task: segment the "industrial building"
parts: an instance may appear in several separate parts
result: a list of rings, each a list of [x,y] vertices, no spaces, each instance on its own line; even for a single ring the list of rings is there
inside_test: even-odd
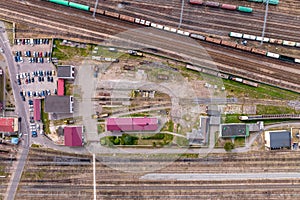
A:
[[[108,118],[106,121],[106,127],[107,131],[122,131],[120,132],[129,131],[154,131],[158,129],[158,119],[156,118],[150,118],[146,117],[142,118],[141,117],[139,118]]]
[[[0,133],[2,133],[2,135],[13,135],[17,134],[19,128],[18,123],[18,118],[16,117],[0,117]]]
[[[34,120],[36,121],[40,121],[41,119],[41,100],[39,99],[35,99],[33,100],[34,114]]]
[[[58,79],[57,84],[57,95],[60,96],[64,96],[64,79]]]

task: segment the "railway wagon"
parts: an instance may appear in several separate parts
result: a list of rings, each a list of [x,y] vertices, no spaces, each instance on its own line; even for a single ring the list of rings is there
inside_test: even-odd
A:
[[[218,77],[220,77],[224,79],[228,79],[229,77],[229,75],[219,72],[218,75]]]
[[[198,67],[188,64],[186,66],[187,70],[188,69],[200,72],[202,72],[202,68]]]
[[[252,13],[253,11],[253,9],[249,7],[239,6],[238,6],[237,10],[241,12]]]
[[[264,1],[262,0],[247,0],[250,2],[262,3]]]
[[[203,68],[202,71],[203,73],[215,76],[218,76],[218,73],[220,72],[213,70]]]
[[[241,38],[242,38],[243,34],[234,32],[230,32],[229,35],[230,37]]]
[[[296,42],[288,41],[284,40],[282,44],[285,46],[292,46],[292,47],[296,46]]]
[[[121,13],[120,18],[122,20],[128,21],[133,23],[134,22],[134,18],[129,16],[123,15]]]
[[[275,44],[280,44],[280,46],[283,42],[283,40],[278,39],[274,39],[270,38],[269,42]]]
[[[201,0],[189,0],[189,2],[190,4],[201,5],[203,4],[203,1]]]
[[[236,10],[237,8],[237,6],[228,4],[222,4],[221,7],[223,9],[232,10]]]
[[[81,10],[90,11],[90,7],[85,5],[80,4],[71,2],[69,2],[69,6],[73,8],[80,9]]]
[[[268,51],[266,55],[269,57],[276,58],[277,60],[280,56],[280,55],[275,53],[269,52]]]
[[[119,13],[112,12],[108,11],[105,11],[105,15],[108,16],[116,18],[119,18],[120,14],[119,16]]]
[[[221,43],[222,45],[231,47],[236,48],[237,44],[234,42],[222,40]]]
[[[192,33],[190,36],[192,38],[193,38],[201,40],[205,40],[206,38],[206,37],[201,35]]]
[[[294,62],[296,63],[300,63],[300,59],[296,59],[295,57]]]
[[[219,7],[220,5],[221,4],[217,2],[207,1],[206,3],[205,1],[205,6],[212,7]]]
[[[104,13],[105,11],[101,9],[96,9],[96,13],[103,15],[104,15]],[[90,12],[94,12],[95,10],[95,9],[91,7],[90,10]]]
[[[221,40],[219,39],[214,38],[206,37],[206,41],[218,44],[221,44]]]
[[[253,49],[251,51],[258,54],[265,55],[267,54],[267,51],[255,48],[251,48]]]
[[[69,6],[69,2],[64,0],[47,0],[50,2],[62,5],[67,6]]]
[[[280,55],[279,58],[281,60],[290,62],[294,62],[296,59],[293,58],[288,56],[282,55]]]
[[[257,87],[258,87],[258,83],[253,82],[251,81],[243,80],[242,83],[243,83],[250,86]]]
[[[270,39],[266,37],[262,38],[264,37],[257,36],[256,38],[256,42],[257,41],[269,42]]]
[[[279,1],[280,0],[269,0],[269,4],[276,5],[278,5]],[[267,3],[267,0],[263,0],[263,3]]]
[[[256,36],[247,34],[243,34],[243,38],[245,39],[252,40],[256,40]]]
[[[236,48],[239,49],[246,51],[251,52],[252,48],[250,47],[245,46],[243,45],[237,44]]]

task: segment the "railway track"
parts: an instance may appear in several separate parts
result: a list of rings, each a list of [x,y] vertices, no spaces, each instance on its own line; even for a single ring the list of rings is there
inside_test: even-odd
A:
[[[97,29],[99,33],[99,31],[104,31],[103,29],[99,29],[98,28],[95,22],[94,22],[90,24],[94,26],[89,30],[93,30],[95,33],[95,34],[92,35],[96,38],[101,36],[96,33]],[[219,59],[222,58],[222,63],[226,63],[224,62],[232,59],[228,59],[228,57],[231,58],[231,56],[226,56],[225,58],[225,55],[221,57],[217,54],[214,55],[216,55],[215,57]],[[83,25],[83,21],[88,20],[86,19],[78,19],[78,16],[76,19],[79,27],[82,27]],[[74,16],[69,16],[66,18],[66,15],[62,16],[64,17],[65,22],[71,20],[69,21],[73,22],[74,18]],[[243,68],[247,71],[249,71],[249,64],[244,61],[239,60],[240,62],[238,63],[244,62],[245,67]],[[228,69],[228,66],[226,72],[231,71],[231,72],[234,71],[238,74],[239,74],[240,69],[234,69],[236,70],[230,69]],[[279,75],[284,74],[279,71],[278,71],[277,75],[273,78],[278,79],[278,73]],[[84,12],[78,12],[80,13],[84,16],[88,14]],[[120,31],[117,27],[116,30],[113,29],[116,27],[114,27],[110,30],[116,31]],[[269,70],[265,70],[268,72],[265,72],[266,76],[269,76]],[[231,63],[234,65],[237,65],[235,64],[239,61],[238,60],[234,60],[236,61]],[[261,74],[262,72],[256,69],[257,74]],[[262,77],[258,79],[260,80],[264,80],[264,77]],[[58,11],[59,11],[61,9],[66,9],[64,8],[59,8]],[[112,23],[114,23],[119,20],[113,20],[114,22]],[[283,84],[285,87],[289,84]],[[295,86],[291,89],[295,89],[297,87]],[[228,52],[224,52],[225,54],[229,54]],[[108,32],[107,32],[105,27],[105,31],[106,32],[109,33],[109,29]],[[127,22],[126,27],[129,25]],[[49,5],[48,1],[47,3],[46,1],[47,5]],[[104,27],[108,26],[106,22],[106,26],[104,26]],[[77,24],[76,23],[74,24],[70,23],[73,25]],[[48,8],[48,12],[49,10],[51,8]],[[57,17],[62,17],[61,15]],[[283,72],[286,73],[290,73],[288,72]],[[70,11],[73,9],[69,9]],[[31,10],[30,13],[31,14],[32,14]],[[101,16],[101,18],[103,17],[105,16]],[[136,27],[138,26],[132,25]],[[58,12],[55,14],[60,13]],[[65,20],[66,19],[68,19],[70,20],[66,20]],[[118,22],[118,23],[122,24],[119,22]],[[223,50],[225,49],[223,48],[222,48]],[[253,69],[252,72],[254,72]],[[288,79],[287,82],[289,82]],[[290,89],[292,88],[290,87],[289,87]],[[51,11],[53,10],[52,8]],[[102,36],[103,38],[103,33]],[[207,45],[210,46],[212,45]],[[96,26],[96,30],[95,28]]]

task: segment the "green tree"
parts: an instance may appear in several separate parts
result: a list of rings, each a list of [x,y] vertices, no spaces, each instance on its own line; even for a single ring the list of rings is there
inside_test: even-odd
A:
[[[234,144],[231,142],[226,142],[224,146],[224,149],[228,152],[230,152],[233,148],[234,150]]]

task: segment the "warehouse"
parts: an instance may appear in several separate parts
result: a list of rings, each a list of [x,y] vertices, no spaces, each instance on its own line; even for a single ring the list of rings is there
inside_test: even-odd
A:
[[[45,112],[50,113],[73,113],[73,97],[71,96],[46,96],[45,101]]]
[[[265,145],[268,149],[273,150],[286,148],[289,149],[291,148],[291,139],[292,137],[291,132],[284,130],[277,130],[275,131],[266,131],[265,134]]]
[[[60,79],[74,79],[75,76],[74,75],[75,72],[73,71],[75,71],[74,66],[58,66],[57,69],[57,77]]]
[[[64,127],[64,140],[65,146],[82,146],[82,126],[66,126],[68,127]]]

